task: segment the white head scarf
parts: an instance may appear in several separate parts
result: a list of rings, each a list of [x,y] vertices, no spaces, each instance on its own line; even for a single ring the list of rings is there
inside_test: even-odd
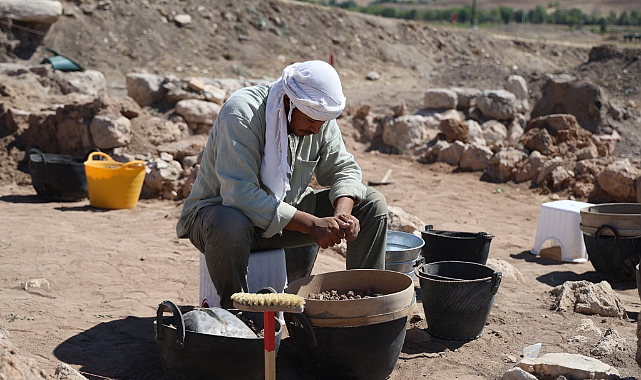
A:
[[[289,189],[289,174],[291,170],[287,161],[288,143],[287,121],[291,121],[291,116],[295,107],[312,119],[326,121],[337,118],[345,107],[346,99],[343,94],[340,79],[334,68],[324,61],[308,61],[290,65],[284,69],[281,78],[274,82],[268,96],[266,107],[266,126],[265,147],[260,172],[261,180],[275,195],[277,200],[282,200]],[[283,95],[288,95],[290,102],[289,115],[285,115]]]

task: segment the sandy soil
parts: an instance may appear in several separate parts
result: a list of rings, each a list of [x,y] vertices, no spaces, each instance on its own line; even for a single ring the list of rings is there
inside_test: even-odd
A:
[[[411,113],[420,107],[425,88],[448,86],[499,88],[511,72],[524,75],[536,93],[536,79],[547,73],[571,72],[602,84],[612,99],[641,102],[641,92],[636,88],[641,72],[638,61],[613,60],[584,67],[590,46],[604,42],[582,31],[556,33],[556,37],[514,25],[496,32],[457,30],[376,18],[314,7],[297,2],[216,1],[221,11],[209,11],[209,1],[182,1],[156,2],[144,10],[134,3],[116,2],[113,9],[100,9],[92,2],[63,1],[68,12],[44,40],[36,40],[29,59],[0,56],[2,61],[36,64],[46,55],[43,46],[52,46],[90,68],[104,72],[113,95],[124,95],[124,73],[144,70],[161,74],[174,72],[184,76],[234,77],[240,72],[248,77],[277,76],[284,65],[279,54],[288,60],[323,59],[334,53],[350,107],[368,103],[378,113],[389,112],[390,107],[405,101]],[[198,304],[199,252],[186,240],[176,239],[174,227],[182,204],[177,202],[142,199],[134,209],[109,211],[92,208],[87,200],[69,203],[44,202],[37,198],[26,173],[17,168],[23,154],[3,139],[0,145],[0,242],[0,322],[10,333],[10,340],[21,354],[34,359],[49,373],[62,361],[83,372],[88,379],[166,379],[155,344],[153,326],[157,305],[165,299],[184,306]],[[405,344],[391,379],[497,379],[518,360],[523,348],[540,341],[543,352],[589,353],[602,336],[589,335],[586,342],[573,342],[582,319],[591,319],[603,331],[614,327],[622,338],[621,349],[599,359],[618,368],[623,377],[641,373],[634,359],[636,348],[635,328],[641,303],[634,284],[612,284],[628,311],[628,320],[550,311],[550,289],[569,280],[601,281],[591,264],[563,264],[554,248],[541,258],[530,254],[536,231],[540,205],[550,199],[525,186],[480,182],[480,173],[454,173],[447,165],[422,165],[403,157],[366,152],[366,147],[351,140],[351,133],[344,129],[347,146],[363,168],[364,182],[380,180],[390,168],[393,184],[380,187],[390,205],[397,206],[442,230],[494,233],[489,257],[503,259],[519,270],[524,281],[504,277],[482,337],[466,343],[434,339],[422,344]],[[277,361],[279,380],[313,379],[302,363],[292,340],[285,338]],[[330,250],[322,250],[312,272],[319,273],[344,269],[344,258]],[[172,23],[160,23],[159,17],[172,11],[194,14],[194,28],[178,28]],[[287,39],[255,23],[261,13],[288,26]],[[619,130],[629,143],[626,153],[639,156],[638,125]],[[26,281],[45,278],[51,289],[24,291]],[[497,33],[513,34],[530,42],[515,45],[508,37],[492,38]],[[20,94],[18,109],[36,103],[37,98]],[[381,80],[374,82],[363,79],[371,69],[381,73]],[[488,58],[470,54],[475,48],[486,50]],[[195,5],[207,4],[208,12],[194,13]],[[635,84],[631,95],[622,95],[628,84]],[[426,329],[425,320],[409,329]],[[623,66],[629,71],[624,75],[617,75]],[[423,314],[419,304],[415,313]]]
[[[0,321],[10,333],[12,342],[22,354],[37,360],[51,374],[58,362],[66,362],[92,379],[91,373],[110,379],[165,379],[154,341],[153,322],[157,306],[164,299],[180,305],[196,305],[198,301],[198,252],[188,241],[175,238],[174,228],[181,204],[167,201],[141,200],[134,209],[108,211],[92,208],[87,200],[69,203],[41,202],[31,187],[0,186],[0,214],[4,217],[0,229],[0,309]],[[542,353],[567,352],[587,355],[601,337],[591,335],[585,343],[569,342],[583,319],[590,318],[600,329],[614,328],[627,343],[626,348],[600,360],[619,368],[621,375],[639,375],[639,368],[634,361],[636,320],[641,304],[634,285],[612,284],[628,310],[630,319],[624,320],[550,311],[550,289],[568,280],[600,281],[591,264],[572,264],[530,254],[536,231],[540,203],[550,200],[529,190],[505,185],[498,191],[497,185],[479,181],[477,173],[447,173],[447,167],[421,165],[400,157],[363,152],[356,143],[347,141],[364,170],[364,181],[378,181],[390,167],[394,184],[379,187],[391,205],[398,206],[440,229],[472,232],[485,231],[496,235],[491,245],[490,258],[500,258],[514,265],[524,276],[524,283],[506,277],[501,285],[482,337],[469,343],[435,339],[421,344],[405,344],[391,379],[427,378],[434,379],[495,379],[512,366],[524,347],[541,341]],[[291,338],[284,338],[277,365],[279,379],[310,379],[314,378],[301,362]],[[320,273],[344,269],[344,259],[330,250],[322,250],[312,273]],[[24,282],[45,277],[50,284],[50,290],[24,291]],[[426,328],[424,321],[411,328]],[[420,303],[415,313],[424,312]]]

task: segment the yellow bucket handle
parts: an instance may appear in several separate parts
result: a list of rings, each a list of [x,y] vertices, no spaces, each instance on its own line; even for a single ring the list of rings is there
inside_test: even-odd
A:
[[[94,157],[100,157],[106,159],[107,163],[112,163],[122,165],[116,170],[127,170],[145,168],[145,163],[140,160],[133,160],[123,164],[123,163],[113,160],[110,156],[103,152],[91,152],[88,157],[86,161],[103,161],[101,160],[95,160]]]
[[[103,158],[107,161],[111,163],[112,162],[116,163],[117,162],[110,157],[110,156],[103,152],[91,152],[87,158],[87,161],[94,161],[94,157],[99,157]]]
[[[143,161],[139,160],[133,160],[123,165],[121,168],[122,169],[128,170],[135,169],[145,168],[145,164]]]

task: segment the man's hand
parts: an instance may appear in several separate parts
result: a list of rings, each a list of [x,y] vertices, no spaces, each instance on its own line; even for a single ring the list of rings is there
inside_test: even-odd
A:
[[[309,233],[321,248],[328,248],[340,243],[345,236],[346,235],[345,230],[341,225],[346,225],[342,221],[334,217],[327,217],[325,218],[316,218]]]
[[[334,216],[322,218],[297,210],[292,219],[284,229],[299,231],[310,235],[321,248],[328,248],[340,243],[344,239],[348,241],[352,241],[356,239],[360,231],[360,223],[358,219],[351,214],[354,203],[354,199],[347,197],[341,197],[336,200]]]
[[[360,232],[360,224],[358,219],[351,214],[355,201],[349,197],[339,197],[335,203],[335,207],[334,218],[336,218],[341,228],[344,232],[344,238],[348,241],[354,241]]]
[[[359,220],[355,217],[350,214],[338,214],[340,215],[335,215],[340,227],[344,232],[344,237],[347,241],[351,241],[355,240],[358,235],[360,231],[360,227]]]

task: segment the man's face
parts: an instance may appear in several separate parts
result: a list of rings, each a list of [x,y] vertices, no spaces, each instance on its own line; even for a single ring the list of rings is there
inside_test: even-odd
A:
[[[291,122],[288,123],[288,132],[292,133],[298,136],[302,137],[314,134],[318,134],[320,132],[322,125],[326,122],[312,119],[306,115],[297,108],[295,108],[292,113]]]

